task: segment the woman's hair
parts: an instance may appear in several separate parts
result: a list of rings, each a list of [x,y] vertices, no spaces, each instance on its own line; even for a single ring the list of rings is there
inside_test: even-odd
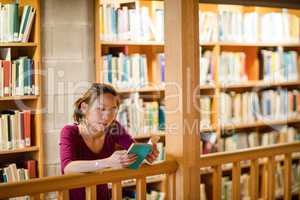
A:
[[[74,109],[73,118],[75,122],[80,123],[84,117],[84,113],[81,110],[81,104],[84,102],[89,105],[91,105],[100,95],[105,94],[111,94],[116,97],[118,97],[117,100],[117,106],[119,106],[120,102],[118,93],[117,92],[114,88],[113,86],[107,84],[101,83],[93,83],[89,89],[80,97],[75,101],[74,106],[75,107]]]

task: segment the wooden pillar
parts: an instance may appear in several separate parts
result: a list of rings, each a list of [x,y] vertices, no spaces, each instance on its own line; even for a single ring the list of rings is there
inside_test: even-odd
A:
[[[199,109],[196,108],[199,106],[199,99],[192,98],[197,92],[199,80],[199,49],[198,0],[165,0],[165,44],[166,66],[166,91],[165,95],[166,107],[166,145],[167,159],[175,158],[179,165],[176,175],[176,199],[200,199],[200,171],[196,164],[199,159],[200,154],[200,134],[199,136],[200,126]]]

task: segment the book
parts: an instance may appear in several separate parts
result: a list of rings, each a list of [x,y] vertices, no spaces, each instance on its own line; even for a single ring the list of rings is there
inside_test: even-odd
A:
[[[128,152],[128,154],[135,154],[137,157],[136,161],[128,166],[129,169],[138,169],[147,156],[152,150],[152,145],[143,143],[134,143],[129,147]]]

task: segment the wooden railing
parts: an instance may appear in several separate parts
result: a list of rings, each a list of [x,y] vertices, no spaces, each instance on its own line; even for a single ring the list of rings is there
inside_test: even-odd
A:
[[[33,179],[27,181],[12,183],[0,184],[0,199],[27,195],[31,196],[31,199],[40,199],[42,195],[48,192],[58,191],[60,200],[64,200],[69,198],[68,194],[68,190],[74,188],[80,188],[85,187],[87,200],[92,200],[96,199],[96,185],[108,183],[112,183],[112,200],[118,200],[122,199],[122,188],[121,181],[136,178],[136,188],[137,200],[142,200],[146,199],[146,177],[151,175],[166,174],[165,189],[166,199],[175,199],[176,192],[175,189],[175,173],[178,166],[176,161],[166,161],[161,163],[148,166],[143,166],[138,170],[123,169],[119,170],[108,170],[90,173],[79,173],[60,176],[56,176]]]
[[[294,153],[300,152],[300,142],[296,142],[294,143],[274,145],[267,147],[259,147],[246,150],[241,150],[233,152],[227,152],[201,156],[198,165],[201,169],[208,167],[212,167],[212,199],[217,200],[221,199],[221,180],[223,171],[222,166],[229,163],[232,164],[231,172],[232,178],[232,199],[236,200],[240,199],[241,192],[240,189],[240,180],[242,167],[250,168],[250,196],[252,200],[260,199],[271,200],[275,200],[275,162],[283,161],[284,165],[284,192],[283,199],[288,200],[292,199],[291,188],[291,172],[293,156],[291,155]],[[266,181],[264,185],[265,189],[260,189],[259,178],[262,178],[262,175],[267,175],[264,177]],[[242,161],[249,161],[249,164],[245,166],[241,166]],[[300,190],[297,191],[298,197],[300,199]],[[260,173],[262,169],[265,172]],[[298,156],[296,159],[300,159]]]

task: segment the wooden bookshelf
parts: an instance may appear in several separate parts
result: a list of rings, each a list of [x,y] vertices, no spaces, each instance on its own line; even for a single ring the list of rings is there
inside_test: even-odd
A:
[[[0,47],[37,47],[38,45],[38,44],[34,42],[20,43],[22,42],[16,43],[18,42],[8,43],[4,43],[0,42]]]
[[[43,139],[42,110],[43,106],[42,101],[42,82],[41,39],[41,13],[40,0],[23,0],[19,2],[19,16],[21,20],[23,6],[28,5],[34,7],[36,11],[34,17],[32,26],[28,42],[23,43],[23,42],[0,43],[0,48],[11,48],[12,56],[12,61],[20,57],[25,56],[33,60],[34,66],[33,77],[34,75],[34,84],[38,93],[37,95],[19,96],[10,96],[0,97],[0,110],[5,110],[9,109],[18,110],[31,110],[32,115],[31,122],[31,145],[28,147],[10,150],[0,151],[1,158],[0,165],[11,163],[22,163],[26,160],[37,160],[37,165],[38,177],[44,177],[44,162]],[[17,1],[11,0],[5,0],[0,3],[14,3]]]
[[[135,92],[144,93],[148,92],[146,93],[153,92],[164,92],[165,88],[164,90],[164,87],[156,86],[158,87],[151,86],[147,87],[134,89],[119,89],[118,92],[122,94],[123,93],[131,93]]]
[[[32,146],[30,147],[23,148],[17,149],[4,151],[0,151],[0,155],[2,156],[4,155],[15,154],[24,153],[31,152],[35,152],[39,151],[39,147],[35,146]]]
[[[152,136],[157,136],[164,137],[166,133],[162,132],[158,132],[158,133],[145,134],[137,135],[133,135],[133,138],[136,139],[146,139],[151,137]]]
[[[295,81],[275,82],[267,82],[262,79],[262,60],[260,59],[258,54],[261,48],[267,47],[282,48],[287,51],[292,50],[298,52],[298,61],[299,63],[299,50],[300,44],[295,42],[272,42],[274,43],[258,42],[253,43],[247,42],[237,42],[224,41],[220,42],[200,42],[200,44],[202,51],[208,50],[212,52],[212,61],[215,65],[213,86],[208,85],[200,86],[200,91],[201,95],[207,95],[205,91],[209,90],[213,91],[212,106],[212,113],[211,118],[212,124],[219,124],[218,120],[220,117],[219,108],[222,106],[220,100],[220,92],[226,92],[230,93],[232,91],[239,93],[250,91],[255,91],[260,92],[267,89],[287,88],[288,90],[299,89],[300,84],[300,80]],[[220,56],[223,51],[230,52],[243,52],[246,56],[245,62],[246,68],[246,73],[248,77],[248,80],[240,83],[222,83],[218,78],[219,70]],[[270,126],[298,124],[300,123],[298,117],[286,120],[272,120],[264,121],[260,120],[253,123],[222,125],[217,125],[216,132],[220,140],[222,130],[238,130],[251,128],[254,129]],[[262,14],[273,12],[281,12],[281,10],[277,8],[269,8],[250,6],[227,5],[209,4],[199,3],[199,11],[204,12],[212,12],[217,13],[219,9],[243,12],[241,13],[250,12],[256,12]],[[287,13],[291,13],[300,17],[300,10],[287,9]],[[300,77],[300,64],[298,63],[298,77]]]
[[[200,46],[220,46],[243,47],[300,47],[300,44],[298,43],[262,43],[249,43],[245,42],[241,43],[237,42],[209,42],[207,43],[200,43]]]
[[[163,46],[164,44],[163,42],[157,41],[100,41],[101,43],[101,45],[112,46],[121,46],[119,45],[125,46],[129,45],[138,46]]]
[[[222,92],[234,95],[246,92],[255,92],[259,94],[266,90],[288,89],[288,91],[299,90],[300,86],[300,44],[297,42],[290,42],[285,42],[241,42],[229,41],[207,42],[200,42],[200,49],[203,56],[205,51],[210,51],[212,55],[211,59],[214,66],[213,70],[213,86],[200,86],[199,92],[201,96],[207,95],[212,97],[211,114],[211,118],[212,124],[215,128],[215,132],[217,137],[217,147],[221,151],[221,142],[224,146],[225,140],[221,141],[224,137],[228,137],[227,133],[230,134],[249,133],[252,131],[258,133],[258,137],[261,137],[260,133],[264,133],[264,130],[277,131],[278,127],[288,126],[294,128],[299,132],[300,119],[298,112],[292,117],[282,120],[257,119],[255,122],[240,123],[220,124],[221,114],[220,107],[225,106],[220,98]],[[275,51],[283,51],[281,52],[293,51],[297,52],[297,60],[298,80],[288,81],[281,81],[277,80],[272,82],[266,82],[263,78],[263,67],[261,51],[265,49]],[[234,52],[232,53],[242,52],[246,55],[245,62],[245,71],[248,79],[237,82],[226,80],[222,81],[220,74],[221,52]],[[210,12],[217,13],[221,10],[232,11],[237,11],[243,13],[255,12],[260,14],[264,14],[272,12],[282,12],[281,8],[258,7],[254,6],[226,5],[207,3],[199,3],[199,11],[204,12]],[[237,167],[242,171],[251,167],[250,163],[239,163],[234,163],[230,166],[221,166],[221,172],[220,177],[228,175],[234,177]],[[207,184],[210,187],[211,181],[214,188],[218,183],[217,179],[211,177],[216,175],[216,171],[217,167],[214,166],[201,169],[201,177],[205,177],[202,182]],[[222,192],[209,187],[209,193],[208,199],[218,199],[220,193]],[[300,19],[300,10],[291,9],[287,9],[286,12],[295,15]],[[261,167],[262,165],[271,166],[269,160],[263,160],[257,163]],[[262,184],[266,186],[266,179],[260,182],[255,183],[255,187],[263,187]],[[291,157],[293,161],[299,161],[299,155]],[[237,153],[247,151],[247,149],[240,149],[232,152]],[[277,158],[275,162],[284,162],[285,158]],[[264,169],[259,168],[257,173],[263,173]],[[262,150],[267,149],[267,146],[260,146]],[[259,100],[260,109],[262,109],[261,100]],[[236,184],[240,185],[239,178]],[[201,142],[201,148],[205,144]],[[232,183],[236,181],[232,177]],[[206,132],[201,129],[201,133]],[[287,199],[285,195],[284,193],[284,199]],[[259,95],[259,99],[263,98]],[[207,91],[213,91],[208,93]]]
[[[36,100],[40,97],[37,95],[31,95],[29,96],[14,96],[0,97],[0,101],[9,101],[16,100],[14,101],[25,100]]]

